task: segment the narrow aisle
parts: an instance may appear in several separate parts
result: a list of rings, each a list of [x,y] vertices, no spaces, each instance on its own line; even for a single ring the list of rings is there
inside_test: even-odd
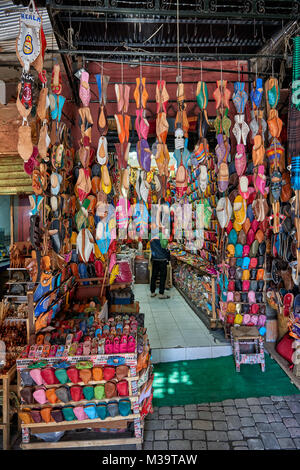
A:
[[[154,363],[217,357],[231,355],[232,351],[229,341],[225,340],[223,333],[220,329],[215,332],[209,330],[191,308],[174,286],[167,292],[171,299],[159,299],[158,296],[151,298],[148,284],[135,284],[134,288],[135,300],[140,301],[140,312],[145,314],[145,326],[147,330],[152,350],[152,358]]]

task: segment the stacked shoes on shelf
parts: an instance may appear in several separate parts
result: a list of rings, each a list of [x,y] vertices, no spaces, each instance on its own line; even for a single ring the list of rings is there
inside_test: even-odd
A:
[[[127,416],[131,413],[132,404],[129,398],[129,386],[128,382],[129,368],[122,359],[118,357],[119,365],[94,366],[91,361],[83,361],[71,366],[66,362],[57,363],[50,367],[45,363],[35,363],[20,372],[22,383],[22,388],[20,392],[23,408],[18,414],[25,424],[55,421],[55,422],[92,419],[99,419],[104,420],[108,417]],[[26,408],[26,404],[31,406]],[[109,401],[100,402],[109,399]]]

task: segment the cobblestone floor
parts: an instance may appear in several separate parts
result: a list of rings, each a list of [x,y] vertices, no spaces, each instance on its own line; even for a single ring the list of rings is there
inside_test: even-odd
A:
[[[253,398],[229,400],[216,403],[208,403],[171,407],[154,407],[154,413],[146,418],[143,450],[261,450],[300,449],[300,394],[290,396]]]

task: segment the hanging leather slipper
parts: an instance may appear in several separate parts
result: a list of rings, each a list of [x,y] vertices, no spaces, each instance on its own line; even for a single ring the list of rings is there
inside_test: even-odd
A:
[[[33,146],[31,134],[31,127],[30,127],[27,122],[27,125],[23,125],[19,127],[18,132],[18,152],[22,159],[26,162],[29,160],[33,152]]]

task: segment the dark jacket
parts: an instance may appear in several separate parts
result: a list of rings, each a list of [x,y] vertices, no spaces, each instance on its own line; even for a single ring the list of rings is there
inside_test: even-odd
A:
[[[152,256],[152,260],[170,260],[170,252],[168,249],[162,248],[160,241],[160,239],[152,239],[150,243],[151,250]]]

